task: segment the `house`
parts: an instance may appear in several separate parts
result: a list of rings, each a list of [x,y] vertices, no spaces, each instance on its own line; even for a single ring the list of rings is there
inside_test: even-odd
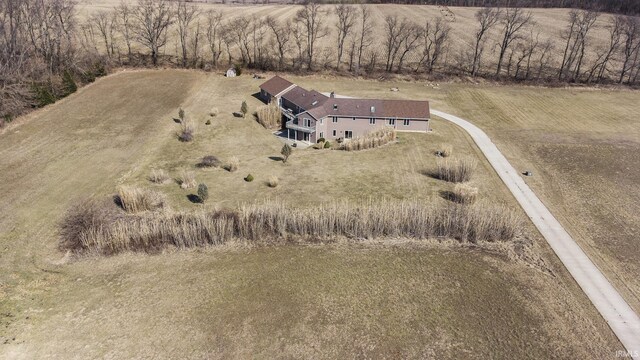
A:
[[[428,101],[367,99],[337,97],[332,93],[328,96],[317,91],[304,89],[279,76],[275,76],[259,86],[261,99],[268,104],[275,100],[282,111],[284,123],[289,138],[314,143],[321,138],[335,140],[346,140],[362,136],[372,131],[387,127],[392,127],[398,131],[411,132],[430,132],[430,110]]]
[[[236,77],[237,75],[236,70],[233,68],[229,68],[226,72],[226,77]]]

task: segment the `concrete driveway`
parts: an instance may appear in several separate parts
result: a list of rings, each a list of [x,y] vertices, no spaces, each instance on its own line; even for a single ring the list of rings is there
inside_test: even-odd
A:
[[[518,172],[498,149],[485,132],[468,121],[446,113],[432,109],[431,114],[454,123],[464,129],[473,139],[495,170],[564,265],[606,321],[627,350],[627,354],[619,357],[640,359],[640,320],[638,316],[590,259],[524,181]]]

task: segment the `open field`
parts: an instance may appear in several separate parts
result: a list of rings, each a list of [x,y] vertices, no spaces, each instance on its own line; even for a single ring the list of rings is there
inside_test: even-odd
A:
[[[368,63],[372,53],[376,54],[376,63],[384,66],[385,58],[385,17],[397,15],[401,19],[405,18],[420,26],[424,26],[426,22],[434,23],[437,18],[443,18],[451,28],[447,51],[441,59],[442,63],[451,65],[456,64],[455,58],[472,43],[478,26],[475,14],[478,8],[468,7],[450,7],[449,10],[455,15],[445,17],[443,7],[424,5],[368,4],[374,25],[372,32],[373,44],[366,52],[363,63]],[[555,48],[550,53],[551,57],[547,65],[559,68],[565,44],[561,36],[567,25],[569,9],[534,9],[525,9],[532,13],[535,24],[531,29],[522,32],[521,36],[537,35],[540,44],[549,39]],[[244,5],[236,4],[230,5],[197,3],[203,11],[214,9],[224,14],[224,21],[232,22],[239,17],[265,18],[270,16],[280,21],[293,20],[302,5],[277,4],[263,5]],[[337,16],[333,13],[334,5],[325,5],[321,7],[328,15],[321,25],[328,27],[328,35],[318,38],[317,63],[329,67],[335,66],[337,35]],[[604,47],[610,39],[607,27],[612,15],[602,14],[589,34],[589,49],[584,56],[588,67],[595,56],[595,48]],[[491,74],[495,69],[502,26],[498,25],[490,31],[482,66]],[[105,1],[85,0],[79,4],[78,9],[82,19],[102,11],[109,11],[119,4],[121,0],[109,0]],[[169,41],[163,51],[170,55],[178,55],[180,50],[175,28],[169,32]],[[422,55],[422,47],[408,52],[405,67],[412,70]],[[201,53],[207,60],[210,56],[203,38]],[[240,58],[239,49],[231,49],[236,62]],[[538,50],[533,59],[533,69],[537,70]],[[266,51],[276,52],[275,45],[267,46]],[[619,65],[615,59],[611,68],[618,69]],[[292,39],[290,54],[296,52]],[[347,61],[348,53],[346,49],[343,61]],[[226,62],[227,56],[222,54],[221,60]],[[349,36],[345,50],[352,41]],[[124,43],[120,43],[122,50],[125,54]],[[355,34],[358,30],[357,24],[354,29]],[[101,42],[97,48],[102,49]],[[269,32],[266,37],[272,37]]]
[[[232,118],[245,98],[252,110],[261,104],[251,96],[260,82],[244,77],[232,79],[198,72],[176,71],[138,71],[121,73],[104,78],[59,103],[17,120],[0,137],[0,212],[0,246],[5,250],[0,260],[1,355],[11,358],[177,357],[308,357],[386,357],[487,358],[611,357],[621,347],[609,329],[536,233],[527,229],[532,245],[524,245],[532,255],[515,260],[510,251],[433,243],[346,244],[252,248],[233,246],[185,251],[170,251],[157,255],[132,254],[71,260],[57,249],[56,225],[65,210],[80,198],[113,196],[118,185],[137,185],[162,191],[174,209],[198,209],[187,197],[196,190],[180,188],[175,182],[157,186],[146,179],[152,169],[164,169],[174,178],[183,167],[195,172],[197,181],[209,184],[211,206],[232,206],[276,197],[290,206],[311,207],[321,201],[360,200],[364,198],[413,199],[426,202],[444,202],[440,192],[454,187],[421,174],[422,170],[436,164],[433,153],[441,143],[452,144],[454,156],[477,157],[479,152],[463,132],[447,122],[435,120],[431,134],[399,134],[399,143],[361,152],[296,150],[286,165],[269,158],[279,156],[281,142],[251,119]],[[425,84],[338,80],[326,77],[292,78],[303,86],[346,95],[431,98],[441,107],[460,85],[444,85],[434,88]],[[479,165],[472,181],[480,190],[479,197],[510,205],[516,204],[483,159],[478,156]],[[180,105],[197,124],[194,142],[181,144],[176,138],[177,125],[173,120]],[[214,155],[224,160],[236,155],[240,161],[239,171],[197,169],[195,165],[204,155]],[[271,174],[280,177],[280,186],[271,189],[265,183]],[[209,126],[204,124],[212,107],[221,110]],[[250,172],[257,179],[249,184],[242,180]],[[557,90],[556,97],[572,95],[570,91]],[[399,93],[388,92],[389,86],[400,86]],[[632,92],[611,94],[615,96],[636,96]]]

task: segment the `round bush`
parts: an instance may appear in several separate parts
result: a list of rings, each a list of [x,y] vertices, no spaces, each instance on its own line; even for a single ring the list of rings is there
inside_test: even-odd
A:
[[[321,143],[326,141],[325,138],[322,137],[318,139],[317,142],[317,143]]]
[[[248,182],[252,182],[254,179],[254,177],[250,174],[249,174],[243,179]]]
[[[325,141],[324,148],[326,149],[331,148],[331,143],[327,141],[326,143]]]

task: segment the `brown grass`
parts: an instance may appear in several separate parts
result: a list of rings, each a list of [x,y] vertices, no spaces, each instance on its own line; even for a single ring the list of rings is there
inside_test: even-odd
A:
[[[272,175],[272,176],[269,177],[268,182],[269,187],[275,188],[276,187],[279,185],[279,180],[277,176]]]
[[[239,167],[239,159],[236,157],[234,156],[230,158],[224,168],[230,172],[235,172]]]
[[[166,199],[164,195],[156,191],[125,186],[118,187],[118,193],[116,199],[117,202],[125,211],[133,213],[145,211],[153,211],[165,208],[166,206]]]
[[[448,198],[452,201],[462,204],[471,204],[475,202],[477,198],[478,194],[478,188],[477,188],[465,183],[458,183],[451,192],[448,193]]]
[[[453,152],[453,147],[450,145],[446,144],[444,145],[440,145],[437,151],[436,150],[436,154],[442,157],[447,157],[451,156]]]
[[[470,180],[476,168],[477,164],[475,160],[468,158],[464,158],[460,159],[446,159],[437,161],[436,166],[436,170],[430,175],[442,180],[456,183],[465,182]]]
[[[377,130],[358,138],[347,140],[340,145],[339,150],[354,151],[369,149],[381,146],[387,144],[396,140],[396,133],[395,129],[391,128],[382,128],[384,129]]]
[[[157,184],[164,184],[168,183],[171,179],[167,172],[161,169],[153,169],[150,174],[149,177],[149,181],[150,181]]]
[[[475,243],[482,241],[511,241],[521,232],[523,223],[519,214],[505,207],[485,204],[468,206],[454,205],[441,206],[425,205],[414,202],[394,202],[384,201],[380,203],[334,203],[309,209],[293,209],[280,202],[269,202],[259,205],[247,205],[238,210],[218,210],[210,212],[184,213],[151,213],[110,218],[107,226],[94,226],[91,221],[78,221],[77,217],[71,217],[68,221],[86,225],[82,232],[82,251],[110,254],[131,250],[148,252],[172,246],[180,248],[223,244],[233,240],[268,243],[283,241],[331,241],[338,238],[363,239],[390,239],[405,238],[416,239],[443,238]],[[63,239],[63,243],[77,244],[71,239]]]
[[[183,170],[180,173],[179,178],[178,176],[177,181],[181,188],[185,189],[194,188],[197,184],[195,177],[195,173],[193,171]]]
[[[256,114],[257,121],[263,126],[268,129],[280,129],[281,125],[282,114],[280,108],[275,101],[267,105],[262,106],[257,109]]]

